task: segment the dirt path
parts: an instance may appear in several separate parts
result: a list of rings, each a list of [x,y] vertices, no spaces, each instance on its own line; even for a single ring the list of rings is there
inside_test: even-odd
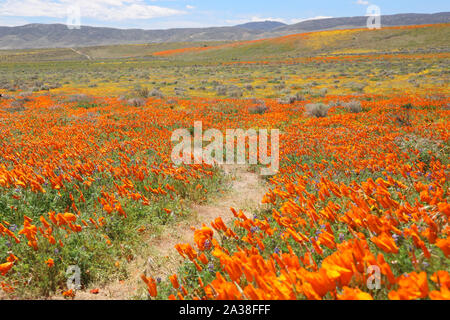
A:
[[[77,292],[76,299],[87,300],[105,299],[110,300],[122,300],[142,297],[146,295],[144,287],[140,278],[141,274],[145,272],[149,276],[162,279],[175,273],[183,260],[174,248],[177,243],[193,243],[193,236],[194,232],[192,227],[197,228],[201,227],[203,223],[209,226],[211,221],[220,216],[225,223],[229,223],[234,217],[230,210],[231,207],[246,211],[260,207],[262,198],[265,193],[264,183],[257,173],[249,172],[246,166],[227,165],[222,168],[232,179],[230,190],[213,198],[206,204],[191,206],[193,216],[174,227],[173,225],[165,228],[159,237],[150,240],[149,250],[131,262],[128,267],[129,278],[121,283],[117,280],[104,287],[99,287],[99,294],[92,294],[89,290]]]
[[[92,60],[92,58],[88,55],[81,52],[73,48],[70,48],[71,50],[80,55],[83,56],[89,60]]]

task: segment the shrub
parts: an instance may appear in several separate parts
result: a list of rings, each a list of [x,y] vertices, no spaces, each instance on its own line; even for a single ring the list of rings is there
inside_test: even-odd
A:
[[[229,96],[232,98],[239,98],[243,96],[243,94],[241,90],[240,89],[236,89],[234,90],[230,92],[229,91]]]
[[[250,107],[248,110],[250,114],[264,114],[266,111],[267,113],[268,108],[265,104],[265,102],[261,100],[257,100],[257,101],[259,104],[255,106]]]
[[[164,98],[164,96],[162,92],[158,89],[154,88],[156,89],[152,89],[154,90],[150,91],[149,96],[153,97]]]
[[[356,92],[360,92],[360,93],[364,92],[364,90],[367,85],[366,83],[361,83],[351,82],[347,84],[347,88],[348,86],[352,91]]]
[[[217,86],[216,90],[218,95],[222,95],[222,96],[227,94],[227,87],[225,86]]]
[[[184,96],[186,95],[186,91],[188,91],[184,88],[179,87],[175,87],[174,90],[174,94],[178,96]]]
[[[278,103],[283,104],[293,104],[296,100],[296,96],[292,95],[291,95],[278,99]]]
[[[144,98],[144,99],[148,98],[150,94],[150,90],[149,89],[145,87],[146,88],[137,88],[135,91],[135,96],[139,98]]]
[[[296,101],[304,101],[305,99],[304,95],[300,92],[297,92],[295,96],[296,96]]]
[[[24,105],[26,101],[23,99],[17,99],[19,100],[15,100],[10,103],[10,107],[4,110],[11,113],[24,111],[26,109],[24,106]]]
[[[72,95],[67,98],[67,102],[71,103],[72,102],[77,102],[85,104],[91,103],[93,100],[93,98],[85,94],[76,94]]]
[[[326,88],[322,88],[318,91],[318,95],[322,97],[327,95],[328,91],[328,89]]]
[[[143,98],[132,98],[127,100],[127,105],[135,107],[140,107],[145,105],[146,104],[146,100]]]
[[[32,92],[28,91],[23,91],[25,92],[21,92],[17,95],[20,97],[23,97],[25,100],[29,98],[28,97],[32,96]]]
[[[357,100],[353,100],[351,101],[343,104],[344,108],[346,108],[349,112],[354,113],[358,113],[362,112],[362,109],[361,102]]]
[[[283,98],[278,99],[278,103],[283,104],[292,104],[296,102],[297,101],[304,101],[305,99],[303,95],[300,93],[298,93],[294,95],[289,95]]]
[[[412,125],[411,122],[410,110],[413,109],[413,105],[410,103],[403,105],[400,108],[400,112],[393,115],[394,121],[400,126],[406,126],[408,127]]]
[[[312,116],[319,118],[322,117],[326,117],[330,108],[328,105],[321,103],[315,103],[313,104],[307,104],[305,107],[307,115]]]

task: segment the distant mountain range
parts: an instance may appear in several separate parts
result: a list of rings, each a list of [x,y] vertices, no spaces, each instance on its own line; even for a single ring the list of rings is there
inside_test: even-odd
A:
[[[229,27],[189,28],[182,28],[162,30],[122,29],[83,26],[79,29],[70,29],[64,24],[31,24],[15,27],[0,27],[0,49],[54,48],[94,46],[104,45],[150,43],[175,42],[210,41],[239,40],[249,40],[273,37],[298,33],[325,30],[366,27],[367,19],[364,15],[357,17],[317,19],[304,21],[296,24],[288,25],[274,21],[252,22]],[[443,12],[434,14],[407,14],[385,15],[381,17],[382,26],[395,26],[425,24],[450,23],[450,12]]]
[[[258,22],[251,22],[243,24],[238,25],[234,26],[237,28],[250,29],[248,30],[260,31],[264,32],[274,30],[272,29],[280,28],[286,26],[287,26],[287,24],[279,22],[273,21],[262,21]]]

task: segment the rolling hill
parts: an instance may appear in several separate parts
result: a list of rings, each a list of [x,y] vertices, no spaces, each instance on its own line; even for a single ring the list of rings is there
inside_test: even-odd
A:
[[[360,28],[366,25],[367,17],[351,17],[349,18],[335,18],[305,21],[291,25],[285,25],[275,21],[253,22],[230,27],[192,28],[185,28],[162,30],[122,29],[83,26],[79,29],[68,29],[66,25],[60,24],[31,24],[15,27],[0,27],[0,49],[60,48],[81,47],[106,45],[178,42],[215,41],[232,41],[253,40],[313,31],[355,28]],[[418,25],[423,24],[450,23],[450,12],[432,14],[402,14],[382,16],[381,22],[383,26]]]
[[[437,53],[450,51],[450,24],[442,24],[386,27],[379,30],[371,30],[364,28],[343,29],[301,33],[264,39],[241,41],[212,41],[190,42],[176,42],[141,44],[129,44],[67,48],[26,49],[14,50],[0,50],[0,62],[21,62],[83,60],[99,61],[108,59],[127,59],[166,60],[207,61],[215,62],[220,61],[269,61],[302,57],[351,55],[377,53]]]

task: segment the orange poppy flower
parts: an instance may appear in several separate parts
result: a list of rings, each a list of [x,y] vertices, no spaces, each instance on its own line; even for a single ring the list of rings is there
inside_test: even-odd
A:
[[[54,265],[54,260],[50,258],[45,262],[49,268],[53,267]]]
[[[372,236],[371,241],[376,244],[379,248],[388,253],[398,253],[399,249],[396,244],[393,238],[389,235],[385,233],[383,233],[377,237],[373,237]]]
[[[0,264],[0,274],[4,276],[5,274],[6,276],[6,272],[7,274],[13,266],[13,262],[5,262],[7,263]]]
[[[146,277],[143,273],[140,278],[146,283],[148,292],[149,292],[150,296],[155,297],[157,296],[157,290],[156,283],[155,279],[154,279],[150,277]]]
[[[343,291],[342,293],[337,295],[338,300],[373,300],[373,297],[368,293],[364,292],[357,288],[350,288],[345,286],[343,287]]]
[[[194,240],[199,250],[203,251],[210,248],[211,246],[211,242],[213,235],[213,230],[203,225],[204,226],[200,229],[196,230],[194,233]]]
[[[62,295],[66,298],[73,298],[71,299],[75,298],[76,294],[74,290],[72,289],[68,289],[70,290],[64,291]]]
[[[428,290],[427,276],[425,272],[422,272],[418,274],[415,272],[411,272],[400,277],[398,281],[399,289],[395,291],[391,291],[388,295],[390,300],[410,300],[423,298],[427,297],[429,288]]]
[[[174,289],[178,289],[180,285],[179,284],[178,279],[176,274],[173,275],[169,277],[169,278],[171,282]]]
[[[447,239],[437,239],[435,244],[439,247],[447,258],[449,258],[450,256],[450,238],[445,238]]]

